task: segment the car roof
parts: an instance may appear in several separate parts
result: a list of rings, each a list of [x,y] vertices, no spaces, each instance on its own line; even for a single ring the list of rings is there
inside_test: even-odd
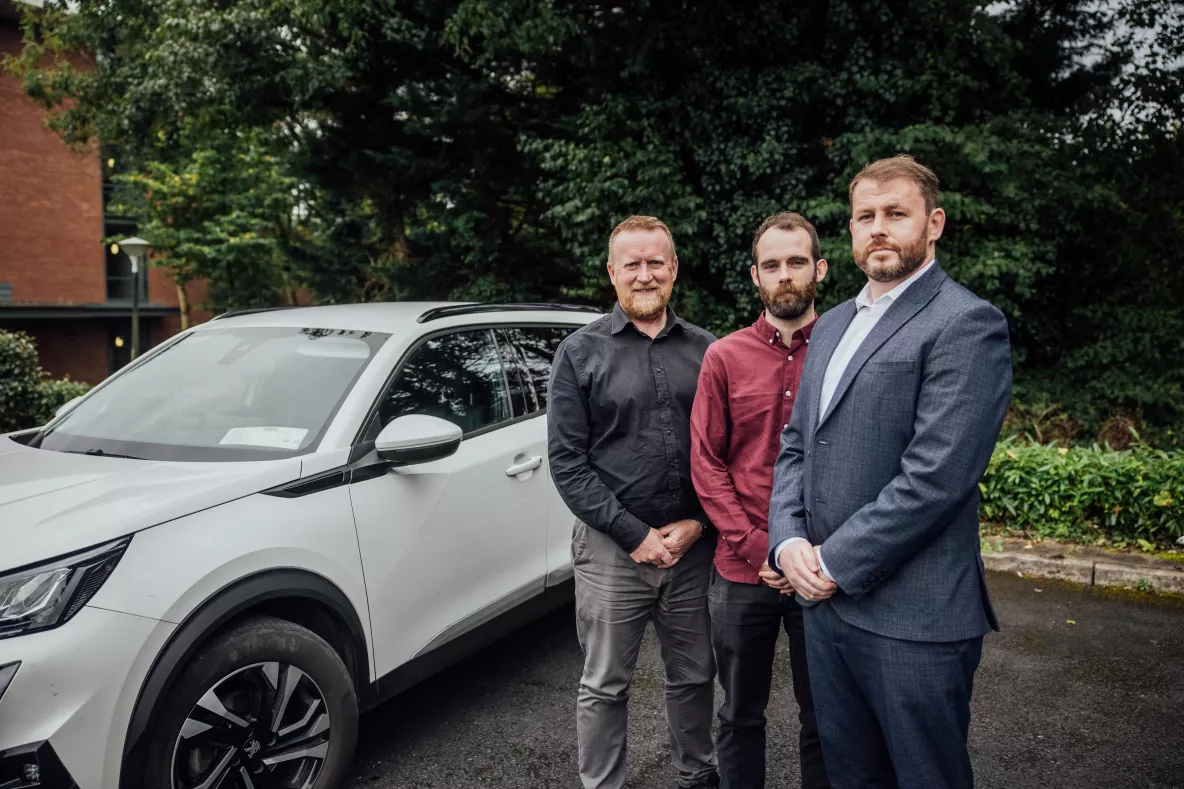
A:
[[[395,334],[408,333],[420,334],[431,329],[485,322],[510,323],[562,323],[581,324],[601,314],[595,307],[571,305],[525,304],[482,304],[471,302],[424,302],[387,302],[248,310],[217,316],[214,320],[198,326],[194,330],[208,330],[234,326],[320,328]]]

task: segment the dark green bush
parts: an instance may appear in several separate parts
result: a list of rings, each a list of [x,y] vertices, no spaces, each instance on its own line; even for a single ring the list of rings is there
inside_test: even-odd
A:
[[[41,371],[39,367],[36,345],[28,335],[22,332],[13,333],[0,331],[0,434],[28,427],[30,418],[38,409],[38,385],[41,380]]]
[[[1172,547],[1184,533],[1184,453],[1156,450],[1137,444],[1128,451],[1115,451],[1098,447],[1062,447],[1004,442],[997,446],[980,487],[982,494],[981,517],[987,530],[1028,534],[1034,537],[1123,548],[1134,547],[1150,550]]]
[[[23,332],[7,332],[0,329],[0,434],[38,426],[52,418],[57,408],[71,399],[89,391],[91,385],[66,379],[60,380],[49,379],[39,365],[35,341]]]

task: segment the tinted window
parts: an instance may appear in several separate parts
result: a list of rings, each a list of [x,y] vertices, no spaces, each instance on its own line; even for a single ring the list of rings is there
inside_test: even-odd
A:
[[[511,412],[499,351],[491,330],[460,332],[430,339],[419,347],[401,369],[379,407],[383,427],[400,416],[415,414],[435,416],[457,424],[467,434],[509,419]]]
[[[545,410],[547,402],[549,377],[556,352],[562,342],[577,326],[553,327],[517,327],[505,330],[514,342],[525,374],[530,384],[528,394],[531,398],[531,411]]]
[[[536,410],[534,403],[534,395],[529,380],[526,376],[520,353],[505,330],[497,329],[495,333],[506,375],[513,417],[518,418],[529,414]]]

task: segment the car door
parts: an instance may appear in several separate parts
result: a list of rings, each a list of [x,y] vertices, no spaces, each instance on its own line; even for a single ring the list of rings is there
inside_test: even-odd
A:
[[[374,638],[376,668],[381,675],[432,650],[542,592],[545,581],[547,483],[532,421],[527,417],[521,391],[512,401],[501,349],[492,330],[483,328],[451,332],[427,338],[408,354],[382,396],[366,435],[371,437],[397,417],[415,413],[436,416],[460,425],[465,435],[456,454],[437,461],[391,469],[377,477],[352,483],[350,487],[367,587]]]
[[[546,412],[549,380],[555,353],[562,342],[578,325],[546,325],[542,326],[521,326],[504,329],[505,335],[516,351],[517,360],[526,384],[529,409],[540,414],[537,423],[540,444],[545,456],[546,438]],[[559,585],[572,577],[571,552],[571,539],[575,518],[560,496],[551,479],[548,465],[544,464],[547,492],[547,586]]]

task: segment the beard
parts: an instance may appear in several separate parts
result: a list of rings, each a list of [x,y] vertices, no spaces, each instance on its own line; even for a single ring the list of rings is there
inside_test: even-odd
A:
[[[774,317],[783,320],[794,320],[802,316],[810,307],[814,303],[816,295],[816,282],[812,276],[810,280],[806,285],[798,287],[791,283],[784,284],[774,289],[765,288],[762,284],[759,288],[759,294],[766,311]]]
[[[650,290],[639,291],[627,288],[618,288],[617,293],[623,311],[631,320],[650,321],[657,319],[665,312],[672,294],[672,284],[665,286],[657,286]]]
[[[902,246],[884,240],[872,241],[862,250],[853,250],[856,264],[871,280],[883,283],[904,279],[923,265],[928,259],[928,241],[927,234],[923,232],[910,242]],[[870,247],[895,251],[898,257],[895,262],[876,264],[869,262]]]

